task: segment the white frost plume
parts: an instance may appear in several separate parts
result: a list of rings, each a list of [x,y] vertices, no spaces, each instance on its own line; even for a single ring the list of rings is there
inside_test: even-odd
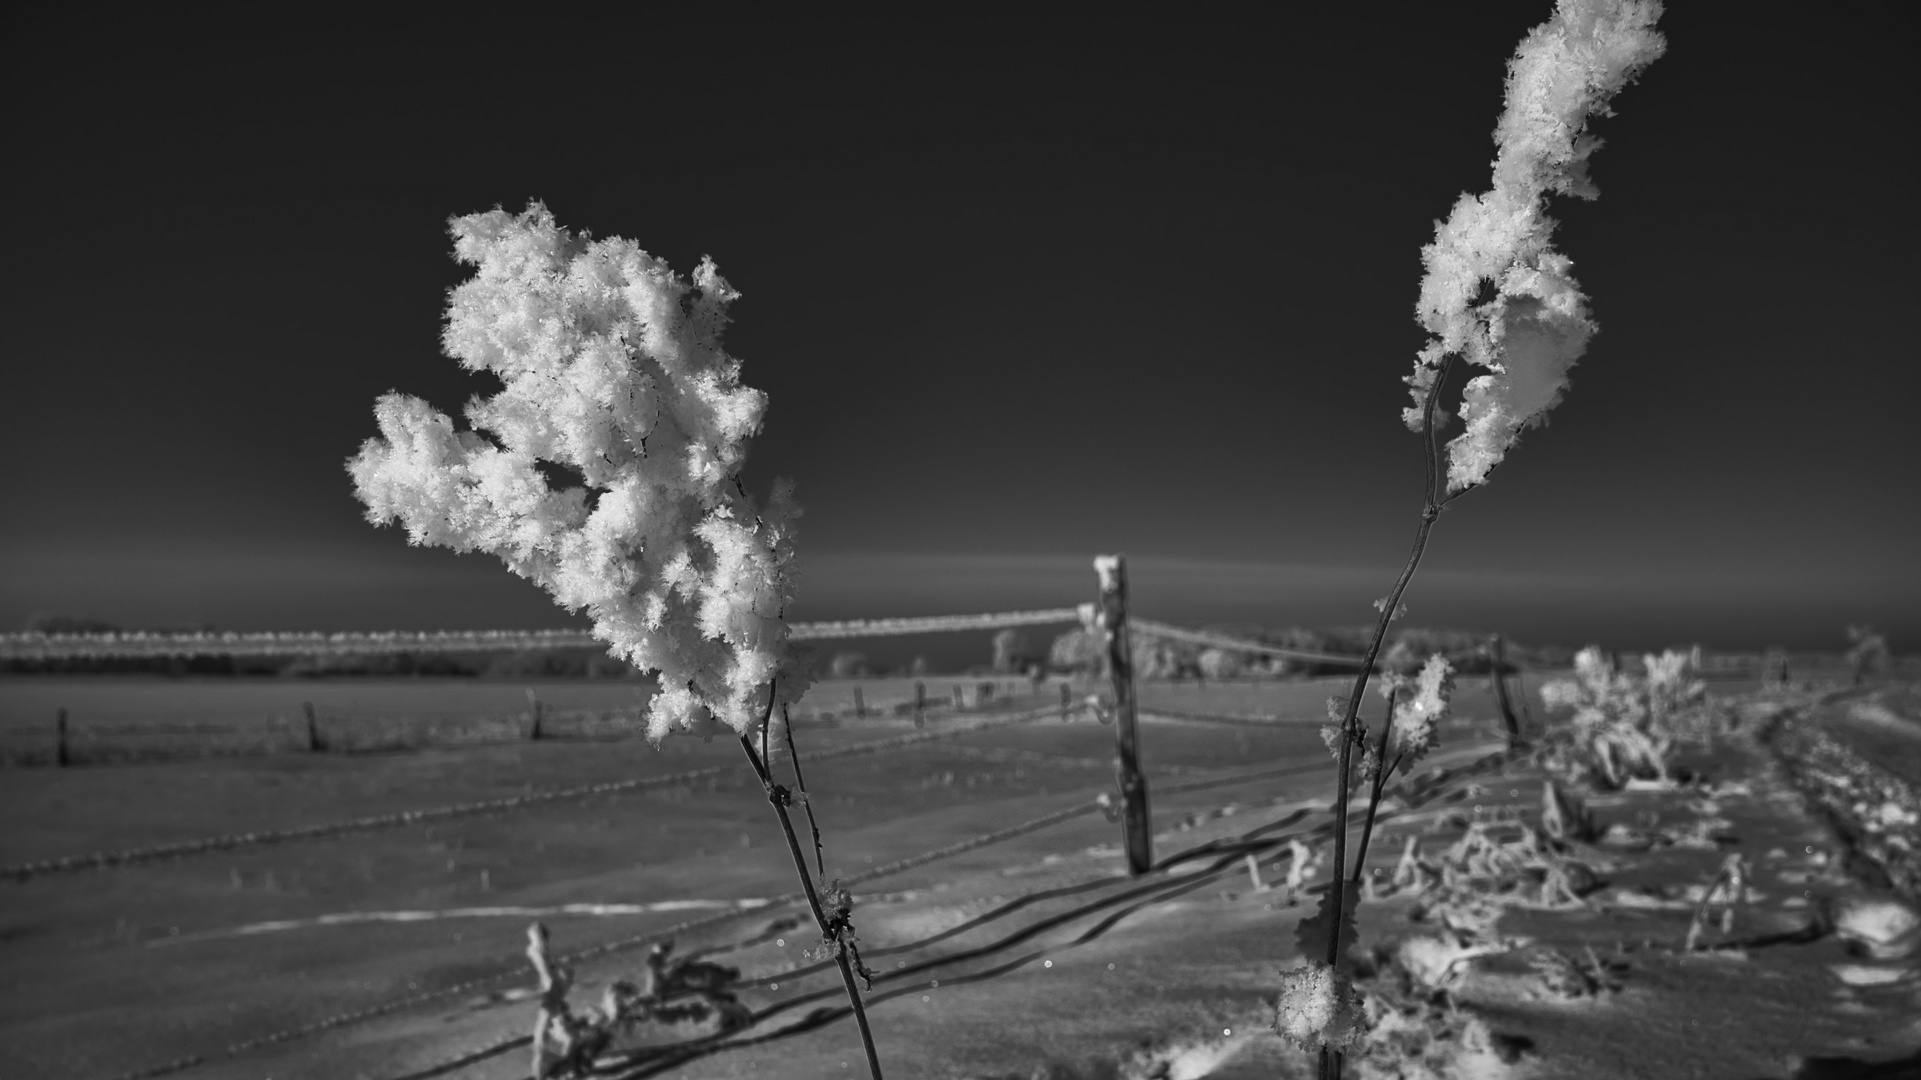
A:
[[[456,256],[477,273],[450,293],[442,347],[466,369],[496,373],[506,387],[497,395],[469,400],[466,432],[419,398],[389,392],[375,406],[381,437],[369,439],[347,466],[370,522],[404,524],[412,543],[492,552],[570,611],[588,610],[596,638],[643,671],[658,672],[662,690],[652,703],[648,735],[656,742],[677,730],[710,735],[725,728],[747,735],[766,706],[769,683],[778,685],[776,705],[798,701],[810,678],[788,644],[783,610],[795,593],[794,521],[801,514],[788,482],[777,481],[765,507],[758,506],[736,479],[766,407],[766,394],[739,384],[739,362],[720,347],[727,307],[737,296],[707,258],[687,282],[629,240],[572,235],[537,201],[517,216],[497,209],[451,220]],[[584,483],[557,491],[538,467],[544,463]]]
[[[1424,403],[1448,354],[1456,354],[1491,371],[1468,382],[1461,412],[1467,431],[1449,442],[1449,491],[1481,484],[1526,427],[1540,423],[1568,386],[1568,374],[1596,329],[1567,257],[1551,249],[1553,222],[1544,211],[1549,192],[1594,199],[1599,192],[1586,175],[1587,160],[1602,140],[1583,133],[1591,116],[1612,114],[1607,101],[1665,51],[1665,40],[1652,29],[1662,10],[1657,0],[1561,0],[1552,19],[1530,32],[1509,64],[1505,110],[1497,126],[1492,188],[1481,196],[1463,195],[1422,253],[1426,271],[1415,313],[1432,338],[1420,352],[1409,382],[1415,403],[1403,413],[1409,427],[1421,431]],[[1477,303],[1484,286],[1493,288],[1493,297]]]

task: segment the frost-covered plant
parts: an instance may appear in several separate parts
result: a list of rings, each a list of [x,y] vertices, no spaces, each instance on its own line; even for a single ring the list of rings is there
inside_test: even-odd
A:
[[[1077,628],[1063,633],[1054,639],[1050,646],[1048,664],[1056,672],[1082,677],[1091,677],[1098,674],[1105,654],[1101,632]]]
[[[1367,731],[1363,725],[1356,736],[1364,748],[1358,776],[1371,786],[1360,846],[1355,862],[1355,885],[1372,882],[1362,873],[1375,821],[1387,783],[1396,772],[1406,773],[1438,743],[1438,727],[1449,715],[1454,684],[1453,670],[1447,658],[1437,654],[1430,657],[1413,677],[1391,671],[1384,673],[1381,691],[1390,706],[1376,743],[1366,744]],[[1341,738],[1344,701],[1336,697],[1327,701],[1330,722],[1322,727],[1322,736],[1337,760],[1342,758]]]
[[[770,691],[779,705],[798,701],[810,678],[789,647],[783,612],[795,589],[794,523],[801,513],[789,482],[777,481],[764,507],[747,494],[737,477],[767,405],[767,396],[739,382],[740,363],[720,346],[729,304],[738,297],[709,258],[685,281],[629,240],[572,235],[538,201],[518,216],[497,210],[452,219],[456,257],[477,273],[451,292],[442,346],[467,369],[497,374],[505,389],[466,405],[467,432],[418,397],[389,392],[375,406],[381,437],[369,439],[347,466],[370,523],[402,523],[412,543],[494,553],[515,573],[543,587],[568,611],[587,610],[595,637],[643,672],[658,672],[661,691],[651,703],[647,733],[656,742],[675,730],[748,734]],[[543,466],[583,482],[563,489],[551,485]]]
[[[1658,730],[1674,731],[1681,712],[1698,703],[1705,695],[1706,683],[1694,676],[1701,668],[1701,650],[1697,646],[1686,653],[1670,650],[1658,656],[1649,653],[1643,657],[1645,672],[1643,689],[1646,699],[1650,726]]]
[[[686,957],[670,957],[672,942],[657,943],[650,951],[647,975],[642,985],[619,979],[607,986],[597,1007],[576,1012],[566,1000],[575,980],[571,968],[549,957],[547,929],[538,921],[529,927],[526,953],[539,979],[538,1015],[532,1042],[532,1075],[537,1079],[591,1076],[597,1060],[619,1035],[643,1025],[712,1024],[719,1033],[731,1032],[752,1023],[752,1011],[739,1001],[730,988],[739,978],[739,969]]]
[[[1448,660],[1439,654],[1429,658],[1414,678],[1390,675],[1383,680],[1383,694],[1393,703],[1390,730],[1395,759],[1387,765],[1387,771],[1406,773],[1438,743],[1438,726],[1448,718],[1455,675]],[[1387,760],[1383,751],[1377,755],[1377,763]],[[1370,770],[1364,761],[1364,773]],[[1391,745],[1384,739],[1382,747]]]
[[[1513,1069],[1519,1054],[1505,1046],[1481,1018],[1455,1005],[1450,997],[1443,996],[1437,1000],[1395,1003],[1369,997],[1366,1010],[1370,1031],[1358,1051],[1360,1080],[1455,1080],[1469,1076],[1481,1080],[1497,1080],[1520,1073]]]
[[[1544,781],[1541,817],[1542,831],[1550,841],[1561,842],[1571,840],[1590,844],[1600,835],[1596,822],[1585,801],[1572,792],[1564,792],[1551,778]]]
[[[1694,952],[1706,929],[1716,926],[1723,941],[1732,933],[1736,911],[1746,899],[1746,883],[1752,874],[1743,855],[1736,853],[1726,857],[1713,880],[1705,891],[1691,919],[1683,947],[1684,952]]]
[[[1589,646],[1576,654],[1573,679],[1548,680],[1540,691],[1547,708],[1571,710],[1568,725],[1550,729],[1544,750],[1549,766],[1566,775],[1594,780],[1609,789],[1620,788],[1628,779],[1668,780],[1668,756],[1678,738],[1699,739],[1708,728],[1710,719],[1700,707],[1707,684],[1693,677],[1699,661],[1698,651],[1644,656],[1647,675],[1640,678],[1618,671],[1598,646]]]
[[[1584,946],[1583,955],[1579,957],[1557,949],[1542,947],[1532,950],[1526,959],[1540,984],[1541,993],[1564,1000],[1602,997],[1619,991],[1623,985],[1618,976],[1627,966],[1617,961],[1603,960],[1591,946]]]
[[[451,291],[442,345],[464,368],[495,373],[505,389],[467,404],[467,432],[420,399],[390,391],[375,406],[381,437],[368,439],[347,467],[371,523],[401,522],[413,544],[493,553],[571,612],[586,609],[594,637],[660,684],[647,717],[653,743],[677,732],[736,734],[778,817],[816,923],[832,943],[873,1076],[882,1075],[849,958],[853,935],[846,901],[828,918],[787,815],[793,798],[768,772],[768,733],[773,711],[798,701],[811,681],[805,654],[791,646],[784,613],[795,592],[795,521],[801,514],[790,483],[777,480],[764,506],[747,493],[738,476],[767,405],[767,395],[739,383],[740,363],[720,345],[730,303],[739,296],[706,258],[688,281],[626,239],[573,235],[536,201],[518,216],[497,209],[450,220],[456,258],[477,268],[474,277]],[[582,482],[558,489],[549,483],[550,471]]]
[[[1310,876],[1318,869],[1321,859],[1317,850],[1310,848],[1295,837],[1289,840],[1289,866],[1282,884],[1282,902],[1288,906],[1299,904],[1302,890]]]
[[[1608,789],[1619,787],[1628,774],[1647,773],[1657,777],[1666,776],[1665,747],[1656,745],[1644,729],[1647,710],[1636,693],[1633,677],[1616,671],[1606,655],[1592,645],[1576,654],[1573,680],[1550,680],[1541,687],[1542,702],[1549,709],[1572,709],[1568,727],[1550,730],[1543,749],[1552,770],[1579,779],[1593,778]]]
[[[1846,656],[1849,663],[1854,684],[1859,685],[1868,674],[1883,672],[1889,666],[1890,652],[1884,636],[1866,625],[1852,625],[1847,628],[1847,635],[1852,645]]]
[[[1467,431],[1449,443],[1449,491],[1458,491],[1483,483],[1526,427],[1539,425],[1567,388],[1568,373],[1597,329],[1566,257],[1552,248],[1553,219],[1544,212],[1549,193],[1595,199],[1599,190],[1587,176],[1587,161],[1603,140],[1584,131],[1590,117],[1612,115],[1607,101],[1666,48],[1653,26],[1662,9],[1655,0],[1561,0],[1553,19],[1529,33],[1509,65],[1506,108],[1497,127],[1492,189],[1481,195],[1463,195],[1422,254],[1427,271],[1416,313],[1431,336],[1408,379],[1414,401],[1403,418],[1414,431],[1423,431],[1426,402],[1456,355],[1490,371],[1468,382],[1461,412]]]
[[[1500,945],[1449,935],[1417,934],[1401,940],[1391,951],[1390,968],[1403,974],[1402,986],[1405,990],[1429,994],[1454,988],[1465,974],[1465,964],[1478,957],[1503,951]]]
[[[1528,33],[1509,65],[1505,109],[1496,127],[1492,187],[1482,195],[1463,195],[1422,253],[1426,270],[1415,314],[1430,336],[1407,380],[1414,403],[1402,413],[1408,427],[1422,435],[1427,463],[1425,502],[1411,554],[1394,588],[1375,605],[1381,613],[1352,690],[1339,704],[1334,881],[1322,914],[1346,922],[1348,807],[1354,745],[1364,740],[1357,714],[1388,629],[1422,557],[1433,523],[1452,500],[1485,482],[1525,428],[1541,423],[1566,390],[1568,373],[1597,329],[1566,257],[1553,249],[1545,199],[1551,194],[1596,197],[1585,163],[1601,141],[1585,130],[1591,117],[1609,114],[1608,101],[1666,48],[1653,27],[1662,10],[1657,0],[1559,0],[1553,18]],[[1445,415],[1438,412],[1440,391],[1457,357],[1488,371],[1467,383],[1460,412],[1466,431],[1448,443],[1444,479],[1436,437]],[[1341,1055],[1324,1043],[1320,1064],[1324,1079],[1341,1076]],[[1327,934],[1323,963],[1340,970],[1342,933]],[[1356,890],[1362,878],[1369,824],[1351,874]]]
[[[1596,881],[1593,869],[1567,855],[1559,844],[1522,822],[1481,820],[1473,822],[1461,838],[1440,856],[1440,891],[1431,898],[1434,904],[1446,905],[1452,898],[1468,894],[1490,898],[1500,905],[1521,905],[1553,908],[1580,904],[1579,891],[1589,887]],[[1496,837],[1496,831],[1516,831],[1516,837],[1504,840]]]
[[[1577,653],[1574,660],[1572,680],[1549,680],[1540,688],[1543,701],[1548,708],[1572,708],[1575,722],[1597,723],[1603,720],[1618,717],[1637,723],[1647,713],[1636,695],[1633,677],[1616,670],[1608,655],[1597,646],[1588,646]]]
[[[1418,937],[1402,942],[1395,950],[1376,950],[1376,955],[1384,958],[1383,977],[1375,980],[1364,997],[1366,1033],[1349,1051],[1356,1059],[1361,1080],[1456,1080],[1465,1076],[1492,1080],[1512,1074],[1509,1067],[1519,1061],[1519,1046],[1494,1034],[1484,1020],[1456,1004],[1452,990],[1460,964],[1480,951],[1432,938]]]
[[[1388,701],[1388,715],[1375,743],[1367,744],[1368,730],[1365,724],[1357,721],[1349,739],[1362,745],[1361,778],[1374,782],[1376,792],[1396,770],[1405,774],[1438,743],[1438,726],[1448,718],[1454,681],[1452,668],[1445,656],[1432,655],[1414,677],[1390,671],[1383,673],[1380,692]],[[1326,701],[1328,721],[1320,727],[1321,737],[1337,761],[1344,756],[1343,735],[1347,731],[1348,698],[1335,696]]]
[[[1328,964],[1309,959],[1296,968],[1282,972],[1279,1002],[1275,1029],[1286,1039],[1305,1050],[1316,1051],[1325,1046],[1344,1048],[1357,1044],[1365,1033],[1363,999],[1346,973]]]
[[[1495,935],[1494,926],[1508,908],[1562,909],[1583,904],[1582,896],[1600,884],[1595,867],[1572,856],[1565,845],[1519,820],[1517,815],[1499,813],[1493,818],[1468,821],[1464,832],[1454,843],[1431,857],[1422,855],[1417,838],[1410,836],[1393,872],[1376,890],[1379,896],[1414,896],[1408,917],[1414,922],[1432,924],[1446,931],[1461,948],[1503,949],[1508,946]]]

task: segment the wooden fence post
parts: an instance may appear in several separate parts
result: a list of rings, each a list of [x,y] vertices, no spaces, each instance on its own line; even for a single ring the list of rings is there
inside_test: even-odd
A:
[[[542,737],[543,704],[532,689],[528,688],[525,692],[530,703],[532,714],[532,723],[529,736],[530,741],[539,741]]]
[[[1510,699],[1505,679],[1504,645],[1501,635],[1490,635],[1487,648],[1490,664],[1490,676],[1500,708],[1510,750],[1527,745],[1521,726]]]
[[[1108,657],[1115,698],[1117,753],[1117,777],[1123,802],[1124,841],[1131,875],[1140,875],[1151,869],[1151,824],[1146,783],[1140,771],[1133,672],[1127,618],[1127,588],[1124,556],[1099,556],[1094,562],[1099,581],[1100,624],[1107,632]]]
[[[925,724],[924,714],[925,704],[925,684],[917,679],[915,686],[914,708],[913,715],[916,729],[923,728]]]
[[[1060,717],[1064,722],[1070,718],[1070,709],[1071,691],[1068,683],[1064,682],[1060,684]]]
[[[1785,687],[1790,684],[1791,678],[1788,654],[1784,649],[1771,648],[1763,655],[1760,679],[1763,686],[1768,688]]]
[[[303,702],[308,741],[308,750],[312,753],[320,753],[325,751],[325,746],[318,729],[316,712],[313,704],[309,702]]]
[[[62,706],[57,708],[56,719],[56,735],[55,764],[59,767],[64,767],[70,765],[68,729],[68,713],[66,707]]]
[[[857,685],[852,688],[855,708],[855,715],[857,719],[864,719],[866,715],[866,711],[862,691],[860,687]]]

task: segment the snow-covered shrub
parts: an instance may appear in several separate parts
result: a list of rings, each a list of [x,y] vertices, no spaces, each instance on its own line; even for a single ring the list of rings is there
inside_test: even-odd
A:
[[[1594,645],[1576,654],[1574,678],[1547,681],[1541,688],[1542,701],[1551,710],[1569,710],[1566,724],[1551,724],[1544,742],[1545,760],[1561,775],[1587,780],[1608,789],[1618,789],[1631,779],[1670,780],[1668,757],[1677,740],[1701,738],[1711,719],[1702,707],[1706,684],[1694,677],[1699,654],[1671,652],[1643,657],[1648,674],[1641,678],[1616,670],[1610,658]]]
[[[1891,655],[1884,636],[1865,625],[1852,625],[1846,628],[1851,647],[1846,656],[1850,666],[1853,682],[1858,686],[1868,674],[1884,673],[1890,665]]]

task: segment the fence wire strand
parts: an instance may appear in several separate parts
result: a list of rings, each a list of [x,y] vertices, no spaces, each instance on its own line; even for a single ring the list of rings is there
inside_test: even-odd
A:
[[[0,867],[0,877],[22,880],[38,876],[97,869],[413,825],[475,815],[492,814],[602,795],[677,785],[742,770],[742,765],[719,765],[662,775],[370,816],[308,826],[230,834],[122,850],[79,854]],[[803,754],[801,759],[808,762],[889,752],[917,744],[941,740],[1059,715],[1057,705],[938,730],[867,741]]]

